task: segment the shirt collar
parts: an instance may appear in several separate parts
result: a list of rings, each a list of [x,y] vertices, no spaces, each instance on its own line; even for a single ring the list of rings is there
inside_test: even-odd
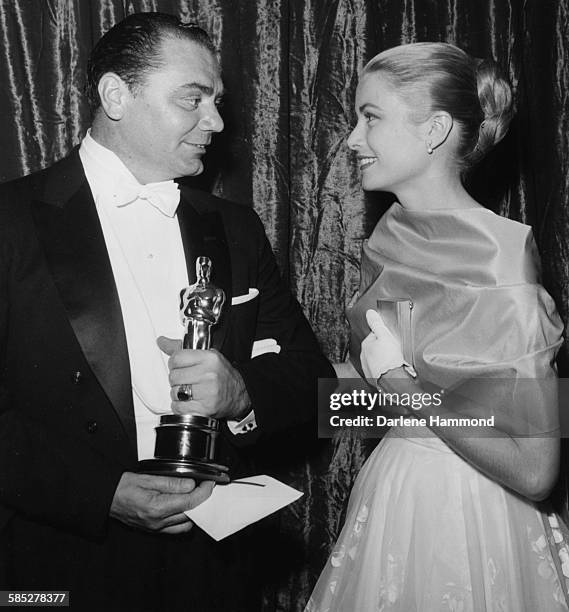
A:
[[[138,200],[146,200],[161,212],[169,217],[174,217],[179,201],[179,187],[173,180],[163,181],[141,185],[122,161],[114,152],[97,142],[91,135],[90,128],[80,146],[79,152],[86,174],[95,181],[94,196],[105,195],[104,200],[118,207],[126,206]]]

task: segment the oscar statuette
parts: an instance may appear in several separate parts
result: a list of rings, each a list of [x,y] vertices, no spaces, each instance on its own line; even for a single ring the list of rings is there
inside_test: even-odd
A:
[[[139,462],[139,471],[143,473],[193,478],[197,480],[212,480],[219,483],[229,483],[228,467],[215,463],[216,440],[219,434],[220,426],[217,419],[197,414],[167,414],[160,417],[160,423],[156,428],[155,457]],[[210,258],[201,256],[196,259],[196,283],[182,290],[180,294],[180,312],[186,331],[183,342],[183,349],[208,350],[211,344],[211,329],[219,319],[225,298],[224,291],[210,282],[212,267]],[[177,393],[178,400],[185,401],[192,401],[192,385],[181,385]]]

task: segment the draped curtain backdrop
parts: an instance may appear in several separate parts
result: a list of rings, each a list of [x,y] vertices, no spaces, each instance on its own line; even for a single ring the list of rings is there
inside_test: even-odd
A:
[[[83,94],[85,65],[90,48],[103,32],[131,12],[160,10],[197,22],[210,32],[220,52],[227,95],[223,111],[226,127],[206,159],[207,172],[197,182],[227,198],[252,204],[261,216],[283,271],[331,360],[344,358],[348,336],[343,310],[358,286],[360,245],[391,200],[391,195],[363,194],[356,165],[346,146],[346,137],[355,121],[353,102],[359,71],[367,60],[385,48],[413,41],[449,41],[480,57],[495,56],[515,86],[518,112],[509,135],[474,177],[472,189],[477,198],[504,215],[533,225],[542,255],[545,281],[566,322],[569,308],[569,210],[569,118],[566,111],[569,88],[568,0],[0,0],[0,181],[9,180],[50,165],[77,144],[91,122]],[[304,498],[278,516],[280,537],[272,542],[271,572],[265,578],[265,610],[301,610],[341,525],[347,497],[354,478],[373,444],[346,433],[329,442],[312,442],[308,451],[288,457],[286,443],[278,453],[286,460],[273,466],[282,479],[305,491]],[[561,372],[567,376],[568,350],[563,348],[560,362]]]

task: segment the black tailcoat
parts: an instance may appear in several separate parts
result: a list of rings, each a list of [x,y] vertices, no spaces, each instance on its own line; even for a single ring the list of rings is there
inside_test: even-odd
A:
[[[128,354],[119,298],[92,195],[77,151],[43,172],[0,186],[0,576],[2,589],[69,589],[74,609],[161,610],[251,610],[252,527],[218,544],[196,528],[184,536],[163,536],[132,529],[108,517],[113,494],[122,473],[137,466],[136,435]],[[213,344],[241,371],[253,404],[259,429],[236,437],[224,431],[220,460],[229,464],[235,477],[248,472],[252,445],[259,439],[310,420],[315,410],[316,378],[333,376],[297,303],[283,283],[260,221],[252,209],[183,187],[178,216],[191,283],[195,280],[194,262],[197,255],[208,255],[213,261],[214,282],[227,292],[226,307],[213,335]],[[273,337],[282,347],[281,353],[249,359],[254,340]],[[248,293],[249,288],[258,288],[259,297],[231,307],[231,297]]]

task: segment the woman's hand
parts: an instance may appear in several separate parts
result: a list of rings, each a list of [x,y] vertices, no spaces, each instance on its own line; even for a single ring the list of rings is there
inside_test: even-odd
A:
[[[361,351],[360,358],[363,370],[367,378],[377,380],[381,375],[390,370],[398,368],[405,364],[400,341],[392,334],[386,326],[381,316],[377,311],[371,309],[366,312],[366,318],[371,330],[370,334],[364,339],[361,345]]]

